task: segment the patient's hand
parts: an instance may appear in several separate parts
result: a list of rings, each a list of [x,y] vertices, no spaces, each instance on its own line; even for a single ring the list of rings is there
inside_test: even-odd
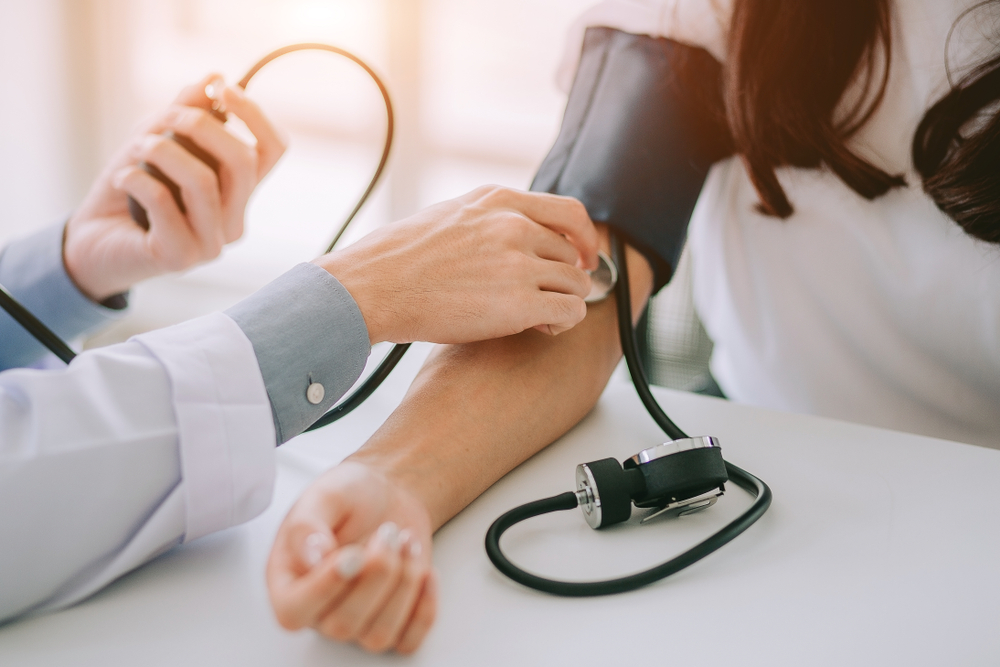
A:
[[[436,612],[435,576],[431,568],[431,523],[421,502],[400,485],[365,464],[346,462],[332,469],[315,481],[290,511],[279,530],[267,566],[267,582],[274,611],[280,624],[290,630],[311,627],[333,639],[355,642],[367,650],[409,653],[417,649],[431,626]]]

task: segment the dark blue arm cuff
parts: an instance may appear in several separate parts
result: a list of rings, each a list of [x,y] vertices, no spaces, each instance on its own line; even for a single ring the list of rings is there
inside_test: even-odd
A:
[[[594,221],[611,226],[648,259],[654,271],[656,291],[667,283],[684,245],[687,226],[711,165],[733,153],[723,113],[720,65],[706,51],[664,39],[630,34],[609,28],[590,28],[586,33],[579,67],[570,93],[559,136],[534,179],[531,189],[579,198]]]

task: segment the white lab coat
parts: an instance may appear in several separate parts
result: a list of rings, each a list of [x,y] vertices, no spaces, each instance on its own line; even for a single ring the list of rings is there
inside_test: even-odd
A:
[[[274,476],[275,429],[269,400],[251,343],[234,321],[225,314],[216,314],[136,337],[132,341],[80,354],[66,370],[11,370],[0,374],[0,621],[27,613],[70,605],[173,546],[240,523],[258,515],[270,502]]]

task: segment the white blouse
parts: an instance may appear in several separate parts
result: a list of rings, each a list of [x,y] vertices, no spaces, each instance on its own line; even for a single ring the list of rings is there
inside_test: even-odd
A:
[[[892,67],[885,99],[867,125],[850,140],[851,149],[890,173],[903,173],[910,185],[868,202],[827,170],[781,168],[777,174],[796,212],[787,221],[760,215],[753,209],[758,198],[739,159],[729,159],[713,167],[692,218],[689,232],[695,304],[715,347],[710,367],[720,386],[732,400],[778,409],[810,413],[986,446],[1000,447],[1000,247],[970,238],[924,194],[910,155],[913,134],[926,109],[948,91],[945,55],[947,34],[961,13],[977,0],[897,0],[893,7]],[[612,0],[589,10],[575,29],[581,36],[585,25],[602,25],[702,46],[723,59],[725,29],[731,4],[708,0]],[[989,56],[993,47],[974,24],[984,17],[978,13],[959,24],[949,50],[950,67],[956,72]],[[580,46],[571,44],[562,71],[572,73]],[[999,13],[995,3],[976,12]]]

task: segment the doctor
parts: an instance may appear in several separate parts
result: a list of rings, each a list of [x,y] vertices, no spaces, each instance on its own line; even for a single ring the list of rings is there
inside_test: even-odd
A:
[[[596,267],[597,233],[582,206],[572,199],[486,187],[381,229],[349,247],[298,266],[231,309],[79,355],[68,367],[51,370],[23,368],[42,361],[45,351],[3,312],[0,318],[0,424],[0,622],[75,603],[169,548],[253,518],[269,504],[274,478],[274,447],[301,432],[334,404],[360,376],[372,344],[382,341],[460,343],[508,335],[532,328],[554,336],[583,320],[589,279],[581,267]],[[175,103],[140,130],[108,167],[69,222],[12,243],[0,253],[0,283],[63,338],[75,338],[119,316],[134,282],[216,257],[223,246],[241,236],[247,198],[285,150],[278,132],[239,88],[225,88],[221,101],[255,134],[256,144],[243,143],[208,113],[207,79],[181,93]],[[168,130],[188,136],[220,161],[219,176],[162,134]],[[154,165],[180,186],[187,213],[182,213],[166,188],[135,165],[141,160]],[[151,223],[147,233],[127,215],[127,194],[145,206]]]

